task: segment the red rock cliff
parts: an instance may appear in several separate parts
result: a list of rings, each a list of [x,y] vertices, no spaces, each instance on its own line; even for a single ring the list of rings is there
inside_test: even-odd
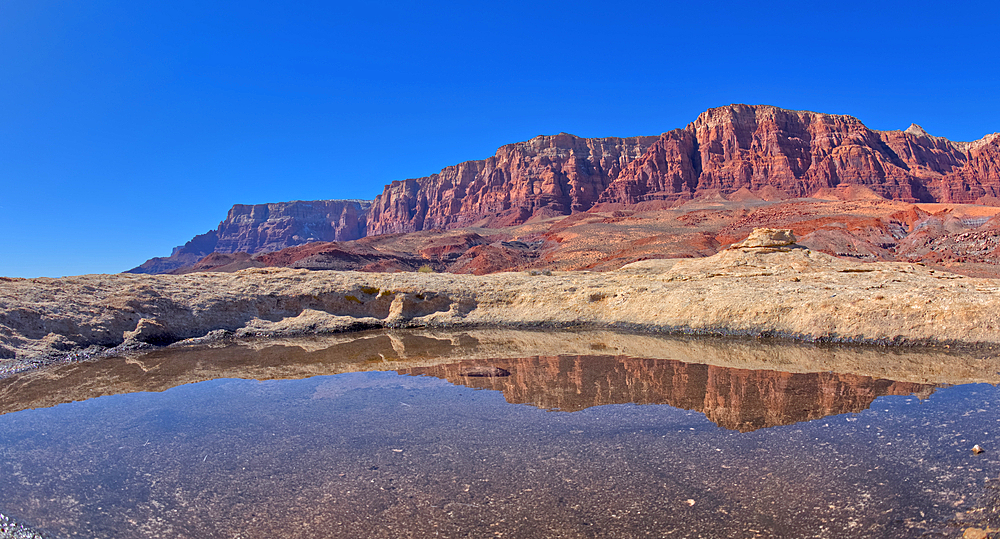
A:
[[[535,215],[564,215],[590,209],[596,202],[631,205],[646,201],[687,199],[708,191],[728,195],[745,188],[753,192],[776,189],[790,196],[802,197],[842,185],[860,185],[888,199],[915,202],[973,202],[984,196],[1000,196],[1000,135],[992,135],[972,143],[955,142],[928,134],[916,124],[904,131],[874,131],[852,116],[786,110],[764,105],[733,105],[707,110],[688,126],[653,137],[585,139],[565,134],[541,137],[502,147],[492,158],[458,164],[430,177],[393,182],[374,200],[367,233],[374,234],[466,226],[481,221],[496,225],[520,223]]]
[[[553,136],[539,136],[528,141],[503,146],[490,158],[451,166],[432,176],[393,182],[374,200],[368,224],[368,235],[466,226],[486,218],[499,225],[520,223],[535,215],[564,215],[589,209],[629,163],[642,156],[657,137],[646,137],[586,139],[563,133]]]
[[[320,200],[233,206],[216,231],[218,238],[214,251],[221,253],[246,252],[251,253],[275,251],[291,246],[314,241],[344,241],[358,239],[365,236],[367,201],[330,200]]]
[[[744,188],[754,191],[770,186],[793,196],[808,196],[823,188],[832,188],[842,184],[863,185],[885,198],[907,201],[965,200],[970,202],[991,192],[984,184],[1000,185],[1000,171],[986,155],[969,182],[975,185],[968,194],[947,195],[949,187],[942,184],[946,177],[954,177],[948,185],[961,184],[962,172],[969,169],[964,144],[929,135],[915,124],[905,131],[882,132],[871,130],[854,117],[801,111],[791,111],[769,106],[733,105],[707,110],[685,129],[665,133],[644,156],[631,164],[602,196],[602,202],[630,204],[653,199],[672,200],[692,197],[700,191],[715,190],[727,195]]]
[[[956,168],[940,180],[940,186],[936,191],[941,202],[974,203],[981,197],[1000,197],[1000,133],[994,133],[974,142],[963,144],[966,158],[964,165],[960,168]]]

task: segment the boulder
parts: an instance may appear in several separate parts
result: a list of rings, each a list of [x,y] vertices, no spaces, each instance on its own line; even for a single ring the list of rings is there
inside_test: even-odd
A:
[[[744,241],[731,245],[728,249],[755,249],[788,250],[796,243],[796,239],[791,229],[755,228],[749,236]]]

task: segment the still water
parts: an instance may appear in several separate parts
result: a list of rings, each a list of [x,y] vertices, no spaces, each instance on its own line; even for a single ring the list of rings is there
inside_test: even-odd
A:
[[[0,510],[50,537],[195,538],[429,537],[961,537],[967,528],[1000,528],[1000,399],[995,358],[808,347],[586,333],[553,338],[544,334],[423,334],[398,332],[327,341],[264,343],[254,346],[171,351],[53,367],[0,381]],[[843,368],[809,372],[819,364]],[[895,372],[900,381],[876,376]]]

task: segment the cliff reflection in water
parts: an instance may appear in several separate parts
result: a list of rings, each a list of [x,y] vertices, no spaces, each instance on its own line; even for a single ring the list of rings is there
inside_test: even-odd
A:
[[[434,376],[458,385],[502,391],[507,402],[529,404],[545,409],[573,412],[606,404],[664,404],[679,408],[701,412],[721,427],[743,432],[821,418],[826,416],[864,411],[878,396],[915,394],[923,400],[934,392],[934,385],[894,381],[850,374],[824,373],[789,373],[766,370],[749,370],[660,359],[644,359],[618,356],[576,355],[572,356],[545,356],[487,361],[471,360],[439,365],[414,367],[397,370],[401,374]],[[508,370],[509,376],[467,376],[481,365]]]
[[[352,372],[395,371],[403,374],[435,376],[466,387],[501,390],[509,402],[530,404],[546,409],[572,411],[605,404],[664,404],[701,412],[722,427],[745,431],[866,409],[877,396],[915,394],[925,399],[941,384],[1000,383],[998,358],[936,350],[877,350],[869,348],[826,347],[720,339],[634,334],[605,331],[547,332],[516,330],[473,329],[458,331],[396,330],[242,343],[237,345],[166,348],[139,355],[53,365],[0,379],[0,415],[117,394],[164,391],[177,386],[217,379],[293,380]],[[497,378],[462,376],[464,371],[477,365],[508,369],[510,376]]]

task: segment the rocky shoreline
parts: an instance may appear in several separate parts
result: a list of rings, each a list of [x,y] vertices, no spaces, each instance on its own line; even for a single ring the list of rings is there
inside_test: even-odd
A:
[[[0,513],[0,539],[46,539],[34,530],[12,518]]]
[[[128,350],[217,340],[333,333],[373,328],[544,327],[616,328],[656,332],[786,338],[808,342],[863,343],[885,345],[1000,346],[1000,281],[965,277],[909,263],[855,263],[799,247],[781,231],[763,230],[725,251],[707,258],[640,261],[611,272],[536,272],[502,273],[483,276],[423,273],[373,273],[254,268],[232,273],[204,273],[184,275],[85,275],[71,278],[0,279],[0,376],[53,360],[112,355]]]

